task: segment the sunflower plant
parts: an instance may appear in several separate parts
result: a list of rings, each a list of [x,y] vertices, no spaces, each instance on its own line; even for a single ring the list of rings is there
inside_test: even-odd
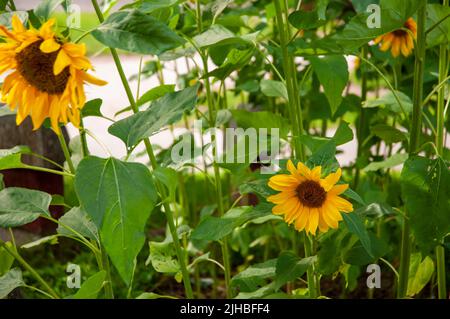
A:
[[[117,1],[90,1],[80,2],[40,0],[34,9],[28,1],[0,0],[0,129],[4,129],[0,143],[0,298],[126,298],[131,299],[192,298],[302,298],[447,298],[450,219],[450,184],[448,132],[450,11],[448,0],[379,0],[373,12],[365,1],[238,0],[234,1],[129,1],[120,7]],[[53,136],[64,161],[37,152],[37,148],[54,144]],[[76,286],[69,280],[81,272]],[[75,269],[74,275],[66,278],[68,269]],[[39,233],[42,224],[53,226]]]

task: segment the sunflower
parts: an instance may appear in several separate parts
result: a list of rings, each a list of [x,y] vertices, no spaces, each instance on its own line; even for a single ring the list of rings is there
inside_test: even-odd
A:
[[[289,224],[294,223],[295,228],[299,231],[305,230],[307,233],[316,234],[317,227],[322,232],[326,232],[331,228],[335,229],[338,228],[338,224],[342,219],[341,212],[348,213],[353,211],[353,207],[351,203],[345,199],[339,196],[348,188],[348,184],[336,184],[339,180],[341,176],[341,168],[325,177],[321,179],[321,166],[315,167],[311,170],[302,163],[299,162],[296,168],[290,159],[287,164],[287,169],[291,174],[280,174],[273,176],[269,179],[268,186],[281,193],[267,197],[267,201],[277,204],[273,207],[272,212],[277,215],[284,215],[284,220]]]
[[[393,57],[397,57],[401,54],[406,57],[410,55],[414,47],[414,41],[417,36],[417,25],[413,18],[409,18],[404,25],[404,29],[399,29],[377,37],[374,41],[375,44],[382,42],[380,49],[382,51],[387,51],[391,48],[391,53]],[[410,32],[406,31],[409,30]]]
[[[94,69],[86,56],[86,49],[84,44],[76,44],[68,42],[56,36],[53,30],[55,19],[50,19],[38,30],[33,28],[27,29],[17,16],[12,16],[12,30],[8,30],[5,26],[0,25],[0,35],[6,41],[0,44],[0,74],[10,70],[1,87],[1,101],[8,104],[11,110],[17,109],[16,122],[18,126],[30,114],[34,129],[38,129],[46,118],[50,118],[52,128],[58,135],[60,132],[59,123],[66,124],[70,121],[74,126],[79,127],[80,121],[80,112],[86,101],[84,86],[86,82],[98,85],[103,85],[107,83],[88,74],[87,70]]]

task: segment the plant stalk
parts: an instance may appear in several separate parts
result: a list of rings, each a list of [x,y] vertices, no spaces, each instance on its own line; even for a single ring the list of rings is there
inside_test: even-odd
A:
[[[439,156],[443,156],[444,148],[444,135],[445,130],[444,126],[445,118],[445,87],[441,86],[438,92],[437,111],[436,143],[435,142],[438,153]],[[435,249],[437,264],[437,272],[438,294],[438,299],[447,299],[446,277],[445,254],[445,249],[442,245],[438,245]],[[443,82],[447,76],[448,72],[449,54],[447,48],[447,44],[441,44],[439,50],[439,83]],[[449,0],[443,0],[443,6],[449,6]]]
[[[426,47],[426,35],[425,30],[427,1],[425,0],[421,2],[421,3],[417,13],[418,18],[417,25],[417,43],[415,63],[414,73],[413,96],[413,108],[410,132],[410,138],[409,155],[411,156],[415,154],[419,147],[422,128],[422,111],[423,89],[423,83],[425,59]],[[405,213],[403,224],[401,248],[400,259],[399,278],[397,294],[397,298],[404,298],[407,294],[411,249],[411,243],[410,228],[407,210]]]

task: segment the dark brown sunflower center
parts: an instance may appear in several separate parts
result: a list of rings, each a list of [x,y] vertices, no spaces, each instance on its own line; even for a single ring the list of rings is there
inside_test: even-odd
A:
[[[326,199],[326,192],[323,188],[319,183],[314,181],[309,180],[302,183],[297,187],[296,192],[299,199],[302,204],[308,207],[316,208],[322,206]]]
[[[394,35],[397,37],[402,37],[408,34],[408,32],[404,30],[401,29],[393,31]]]
[[[59,50],[49,53],[45,53],[40,50],[40,46],[43,41],[42,39],[31,44],[20,52],[16,54],[17,68],[20,73],[25,79],[30,84],[39,90],[51,94],[59,94],[63,93],[70,77],[69,67],[66,67],[62,72],[55,76],[53,71],[53,67],[55,63]]]

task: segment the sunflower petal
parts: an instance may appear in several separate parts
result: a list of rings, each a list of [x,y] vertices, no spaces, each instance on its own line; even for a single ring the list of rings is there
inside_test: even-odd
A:
[[[72,63],[72,61],[70,57],[66,54],[64,50],[60,50],[57,56],[54,66],[53,71],[55,75],[57,75],[61,73],[64,69]]]
[[[49,53],[57,51],[61,46],[58,42],[57,43],[53,37],[42,42],[40,46],[40,50],[45,53]]]

